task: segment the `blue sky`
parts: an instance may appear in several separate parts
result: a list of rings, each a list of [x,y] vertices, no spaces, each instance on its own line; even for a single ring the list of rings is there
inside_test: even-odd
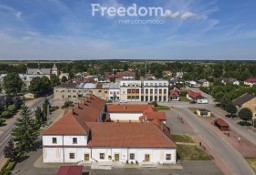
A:
[[[256,0],[250,0],[243,1],[239,0],[153,0],[149,1],[135,0],[72,0],[0,0],[0,59],[103,59],[107,58],[152,59],[256,59],[256,15],[255,11],[256,7]],[[92,8],[91,4],[99,4],[103,7],[127,8],[136,3],[137,8],[144,7],[160,7],[166,10],[170,10],[168,15],[159,16],[131,17],[127,15],[123,17],[118,16],[112,17],[107,15],[101,16],[96,13],[96,16],[92,16]],[[165,22],[162,24],[120,24],[119,20],[160,20]]]

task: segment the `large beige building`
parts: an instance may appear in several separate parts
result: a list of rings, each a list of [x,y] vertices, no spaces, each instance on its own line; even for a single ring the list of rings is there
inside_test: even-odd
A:
[[[89,92],[93,92],[94,95],[102,99],[106,100],[108,96],[109,90],[109,83],[82,83],[78,84],[74,83],[69,83],[71,84],[63,84],[54,88],[54,100],[65,100],[75,101],[81,99],[86,96]]]

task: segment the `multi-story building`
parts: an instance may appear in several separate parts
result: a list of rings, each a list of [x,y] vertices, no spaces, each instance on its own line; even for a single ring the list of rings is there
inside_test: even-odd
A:
[[[116,163],[120,164],[131,163],[137,163],[142,166],[144,165],[170,164],[175,164],[177,159],[176,154],[176,145],[170,138],[170,133],[168,130],[164,130],[164,126],[160,124],[158,119],[147,122],[101,122],[104,118],[104,113],[108,112],[105,106],[105,101],[89,93],[85,98],[75,105],[75,107],[66,112],[61,118],[44,131],[42,135],[43,147],[43,163],[72,163],[81,162],[96,164],[98,167],[102,163],[111,165]]]
[[[169,90],[168,81],[166,80],[144,80],[142,85],[141,94],[141,101],[151,102],[152,101],[163,102],[167,102],[169,98]]]
[[[108,98],[109,90],[109,83],[71,83],[69,84],[63,84],[54,88],[54,100],[66,100],[75,101],[81,99],[86,96],[89,92],[91,92],[98,97],[105,100]]]
[[[142,82],[139,80],[124,80],[120,81],[120,100],[123,101],[141,101],[141,92]]]
[[[169,94],[168,93],[168,81],[166,80],[143,80],[145,81],[137,80],[122,80],[120,83],[120,88],[121,94],[120,99],[124,101],[142,101],[149,102],[153,101],[164,102],[168,101]]]
[[[109,88],[109,90],[108,99],[116,101],[114,100],[120,100],[120,85],[117,83],[110,83]]]

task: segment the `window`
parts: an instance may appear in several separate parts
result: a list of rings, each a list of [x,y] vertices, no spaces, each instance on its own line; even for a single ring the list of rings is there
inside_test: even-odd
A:
[[[166,94],[166,89],[164,89],[164,94]]]
[[[73,144],[77,144],[77,138],[73,138]]]
[[[127,93],[131,93],[131,89],[127,89]]]
[[[105,154],[104,153],[100,153],[100,159],[105,159]]]
[[[70,159],[75,159],[75,153],[70,153],[69,156]]]
[[[130,153],[130,160],[134,160],[135,158],[135,154],[134,153]]]
[[[153,94],[153,89],[150,89],[150,94]]]
[[[171,154],[166,154],[166,160],[171,160]]]
[[[57,138],[53,137],[55,138],[52,138],[52,143],[55,144],[57,143]]]

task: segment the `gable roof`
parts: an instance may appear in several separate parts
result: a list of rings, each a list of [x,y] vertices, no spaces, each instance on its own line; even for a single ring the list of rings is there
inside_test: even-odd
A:
[[[245,103],[254,98],[255,97],[251,94],[246,93],[246,94],[243,95],[233,100],[232,103],[234,105],[240,107]]]
[[[170,92],[170,96],[173,97],[179,97],[179,95],[177,91],[171,90]]]
[[[87,98],[76,104],[75,103],[76,106],[70,111],[64,114],[59,120],[54,123],[47,129],[41,134],[46,135],[57,135],[64,134],[68,135],[72,134],[77,135],[88,135],[90,131],[90,129],[86,123],[87,122],[96,122],[98,118],[103,110],[105,106],[105,101],[91,94],[86,97]]]
[[[161,121],[165,120],[164,121],[166,120],[166,116],[165,112],[146,112],[142,115],[144,116],[139,117],[140,121],[143,121],[144,119],[151,120],[157,119],[158,120],[163,120]]]
[[[187,95],[190,97],[194,98],[202,96],[201,95],[201,93],[199,92],[189,92]]]
[[[221,80],[225,83],[233,84],[236,80],[237,82],[237,79],[233,78],[224,78]]]
[[[112,113],[142,113],[147,111],[148,112],[153,112],[155,111],[153,107],[150,105],[146,105],[130,104],[121,105],[119,104],[117,105],[113,104],[109,104],[107,105],[106,106],[107,112]]]
[[[245,82],[252,83],[256,83],[256,78],[249,78],[244,81]]]
[[[91,139],[88,143],[88,147],[119,147],[150,148],[174,148],[176,147],[175,143],[166,136],[158,127],[151,123],[118,123],[110,122],[106,123],[98,122],[89,122],[88,125],[91,129]]]
[[[67,112],[66,114],[57,121],[54,123],[41,134],[46,135],[60,135],[64,134],[69,135],[88,135],[90,130],[90,129],[86,124],[85,122],[78,121],[77,118],[72,115],[72,112]]]

